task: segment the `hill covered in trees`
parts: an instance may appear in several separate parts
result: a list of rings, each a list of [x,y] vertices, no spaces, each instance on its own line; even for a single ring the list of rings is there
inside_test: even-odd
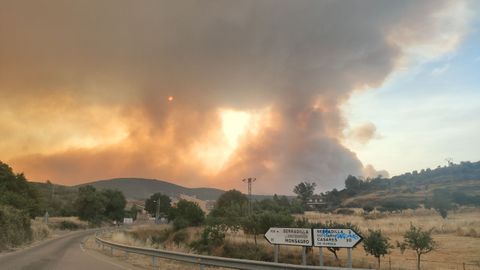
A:
[[[126,197],[130,199],[145,199],[150,197],[154,193],[159,192],[171,197],[177,196],[180,194],[185,194],[191,196],[195,196],[200,199],[205,200],[215,200],[226,191],[213,188],[189,188],[164,181],[154,179],[134,178],[114,178],[116,179],[103,180],[92,182],[75,187],[79,187],[85,185],[91,185],[98,189],[115,189],[123,192]]]
[[[349,175],[345,181],[345,188],[342,190],[333,190],[320,194],[325,202],[324,209],[334,209],[340,207],[364,207],[368,209],[375,207],[385,210],[391,210],[412,208],[416,208],[422,205],[428,207],[435,203],[435,200],[442,200],[449,204],[480,206],[480,162],[467,162],[457,164],[451,163],[447,166],[410,172],[390,178],[385,178],[379,177],[370,179],[364,179]]]

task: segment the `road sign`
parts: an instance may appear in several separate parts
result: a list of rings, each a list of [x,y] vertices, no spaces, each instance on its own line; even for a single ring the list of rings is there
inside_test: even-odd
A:
[[[312,246],[312,230],[303,228],[278,228],[272,227],[266,232],[265,237],[270,244],[284,245],[307,246]]]
[[[313,229],[314,246],[319,247],[329,247],[348,248],[352,248],[362,241],[364,239],[353,230],[349,229]]]

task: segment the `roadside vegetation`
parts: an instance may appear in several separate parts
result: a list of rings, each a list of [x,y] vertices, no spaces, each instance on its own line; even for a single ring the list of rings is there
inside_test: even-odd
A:
[[[315,184],[310,182],[301,182],[292,189],[296,198],[275,195],[269,198],[253,201],[250,206],[247,196],[236,190],[230,190],[220,196],[213,210],[203,218],[200,208],[193,203],[189,203],[189,207],[183,207],[184,201],[180,201],[173,207],[163,199],[161,194],[154,194],[150,199],[150,213],[155,214],[156,206],[152,203],[160,197],[161,215],[167,217],[170,225],[153,226],[140,228],[135,227],[124,232],[114,233],[112,240],[129,244],[219,256],[267,261],[273,261],[273,248],[262,236],[271,227],[340,228],[350,228],[360,233],[366,239],[354,250],[354,267],[385,269],[444,269],[480,264],[475,259],[480,257],[479,250],[471,247],[480,246],[480,236],[477,231],[480,226],[480,214],[476,202],[478,194],[475,189],[465,190],[462,183],[453,188],[452,179],[439,177],[438,170],[417,173],[421,183],[420,196],[412,191],[406,190],[408,181],[390,189],[383,183],[389,179],[360,179],[349,175],[345,182],[345,189],[332,191],[315,195]],[[325,248],[325,264],[331,266],[344,266],[346,262],[346,253],[344,249],[332,248]],[[287,263],[300,263],[300,248],[281,246],[280,261]],[[465,174],[476,175],[479,163],[464,163],[437,169],[443,171],[459,171]],[[318,265],[318,248],[308,248],[308,265]],[[371,196],[364,202],[356,199],[363,196]],[[195,216],[200,217],[196,221],[183,219]],[[425,178],[427,173],[435,176],[434,180]],[[380,194],[390,194],[396,192],[393,196],[376,196]],[[432,180],[427,188],[422,185]],[[412,194],[415,199],[411,199],[407,194]],[[320,199],[314,204],[313,198]],[[404,191],[399,193],[397,187]],[[396,179],[401,182],[402,178]]]
[[[9,165],[0,161],[0,251],[7,250],[49,237],[53,231],[57,230],[61,231],[81,229],[106,223],[123,220],[124,216],[132,214],[124,210],[127,201],[121,192],[113,190],[106,190],[96,191],[92,186],[83,186],[78,189],[55,185],[48,181],[44,184],[28,182],[25,176],[21,173],[15,173]],[[46,225],[44,219],[48,212],[48,222]],[[79,218],[67,218],[70,216],[78,216]]]
[[[4,163],[0,162],[0,250],[8,249],[22,244],[32,240],[33,233],[31,227],[31,219],[40,214],[40,210],[39,206],[40,198],[38,191],[28,183],[24,175],[14,173],[11,167]]]

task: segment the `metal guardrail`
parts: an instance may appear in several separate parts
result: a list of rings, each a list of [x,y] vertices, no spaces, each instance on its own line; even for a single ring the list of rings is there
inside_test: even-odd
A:
[[[310,266],[268,262],[230,258],[202,255],[177,252],[157,249],[137,247],[120,244],[108,241],[95,236],[96,243],[104,248],[105,246],[110,247],[112,255],[115,249],[116,250],[124,251],[127,258],[129,253],[141,254],[152,257],[152,262],[154,269],[156,266],[156,258],[160,258],[195,264],[200,266],[200,269],[203,269],[203,266],[212,266],[246,270],[295,270],[300,269],[309,270],[343,270],[347,269],[358,270],[365,270],[367,269],[353,268],[330,267],[326,266]]]

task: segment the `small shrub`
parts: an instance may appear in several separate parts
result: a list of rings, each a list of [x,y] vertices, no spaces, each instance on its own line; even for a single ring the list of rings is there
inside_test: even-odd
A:
[[[207,226],[202,232],[199,240],[195,241],[193,241],[190,245],[191,247],[199,252],[209,252],[214,248],[219,246],[223,243],[225,236],[224,232],[221,230],[220,226]]]
[[[179,230],[186,228],[190,225],[190,223],[186,218],[182,217],[176,217],[173,222],[173,226],[174,230],[178,231]]]
[[[167,229],[163,230],[162,230],[153,234],[152,233],[151,239],[151,243],[154,244],[158,245],[164,242],[168,239],[172,232],[171,230]]]
[[[33,240],[38,241],[42,240],[46,238],[50,235],[50,230],[48,226],[43,223],[39,222],[34,222],[34,224],[32,226],[32,232]]]
[[[363,207],[364,213],[369,213],[374,210],[374,207],[371,205],[366,205],[364,206]]]
[[[185,243],[189,236],[187,231],[186,230],[183,230],[176,232],[173,237],[173,242],[178,245],[181,243]]]
[[[7,249],[21,245],[32,240],[32,231],[30,225],[30,217],[28,212],[19,210],[13,207],[0,205],[0,250]]]
[[[474,228],[470,228],[470,230],[464,235],[467,236],[472,237],[476,237],[478,236],[476,230]]]
[[[79,225],[75,223],[70,221],[64,220],[63,222],[62,220],[58,226],[58,228],[61,230],[76,230],[80,229],[80,227]]]
[[[336,212],[337,214],[348,215],[352,215],[356,212],[354,210],[346,208],[340,208],[342,209],[338,209]]]

